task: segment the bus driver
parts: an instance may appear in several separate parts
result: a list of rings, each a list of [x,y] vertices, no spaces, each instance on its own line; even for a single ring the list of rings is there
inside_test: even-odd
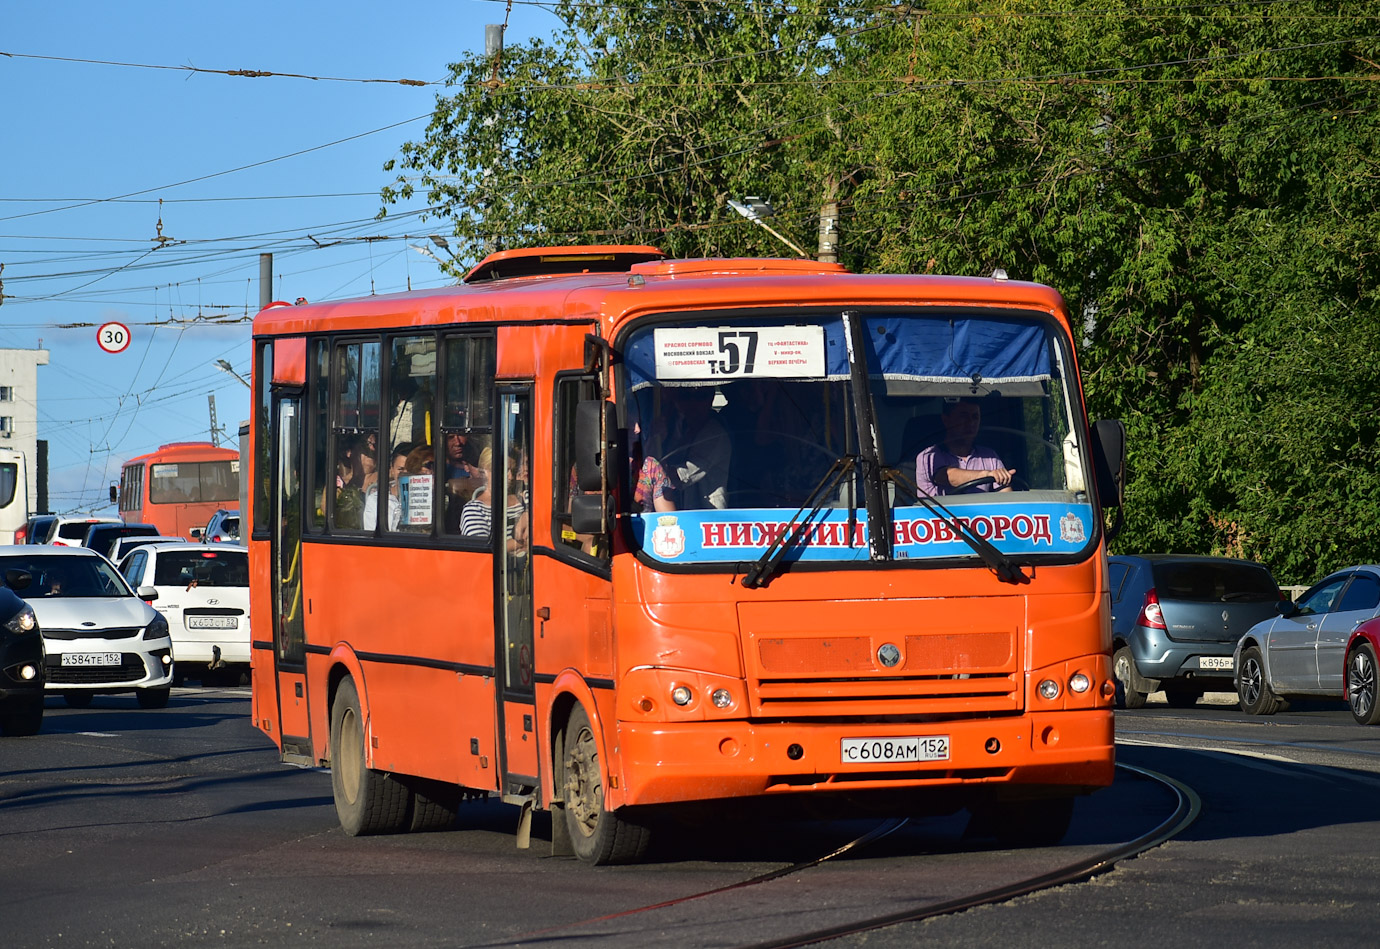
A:
[[[994,449],[974,443],[981,424],[981,408],[976,400],[963,399],[944,402],[940,417],[946,432],[940,442],[921,451],[917,457],[916,470],[916,484],[921,492],[934,496],[956,493],[974,481],[990,477],[994,482],[976,486],[973,491],[1010,491],[1015,469],[1007,469]]]

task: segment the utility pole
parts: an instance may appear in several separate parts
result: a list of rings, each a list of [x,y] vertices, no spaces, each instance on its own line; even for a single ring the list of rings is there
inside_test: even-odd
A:
[[[211,439],[213,447],[219,447],[220,443],[219,429],[216,412],[215,397],[213,393],[208,394],[210,425]]]
[[[261,253],[259,257],[260,263],[260,309],[267,307],[273,300],[272,259],[272,253]]]
[[[839,208],[837,198],[839,184],[836,177],[830,175],[826,177],[824,199],[821,209],[818,233],[818,250],[817,259],[822,262],[837,263],[839,242]]]

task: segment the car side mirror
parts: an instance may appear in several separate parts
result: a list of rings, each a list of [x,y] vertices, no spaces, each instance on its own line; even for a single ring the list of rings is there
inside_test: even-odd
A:
[[[11,590],[18,591],[28,588],[32,582],[32,574],[28,571],[21,568],[8,568],[5,573],[5,583]]]
[[[193,541],[201,541],[203,534],[203,528],[197,527],[189,529],[189,538]]]
[[[140,586],[137,591],[137,595],[146,602],[150,603],[158,598],[158,592],[156,588],[152,586]]]
[[[1283,617],[1288,618],[1296,615],[1300,612],[1298,607],[1292,600],[1286,599],[1281,599],[1276,605],[1276,610],[1279,615]]]

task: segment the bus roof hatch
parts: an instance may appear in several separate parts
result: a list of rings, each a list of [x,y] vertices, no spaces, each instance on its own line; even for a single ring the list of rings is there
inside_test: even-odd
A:
[[[519,277],[590,273],[626,273],[636,264],[665,259],[666,255],[657,247],[636,245],[588,245],[580,246],[523,248],[491,254],[465,275],[465,284]]]

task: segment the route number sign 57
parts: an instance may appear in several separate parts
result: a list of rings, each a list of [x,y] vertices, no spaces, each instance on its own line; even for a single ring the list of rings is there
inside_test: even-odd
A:
[[[123,352],[130,345],[131,337],[128,327],[118,322],[107,322],[99,327],[97,333],[98,344],[103,351],[111,354]]]
[[[654,334],[656,376],[660,380],[770,377],[819,378],[825,375],[825,351],[823,326],[729,326],[656,328]]]

